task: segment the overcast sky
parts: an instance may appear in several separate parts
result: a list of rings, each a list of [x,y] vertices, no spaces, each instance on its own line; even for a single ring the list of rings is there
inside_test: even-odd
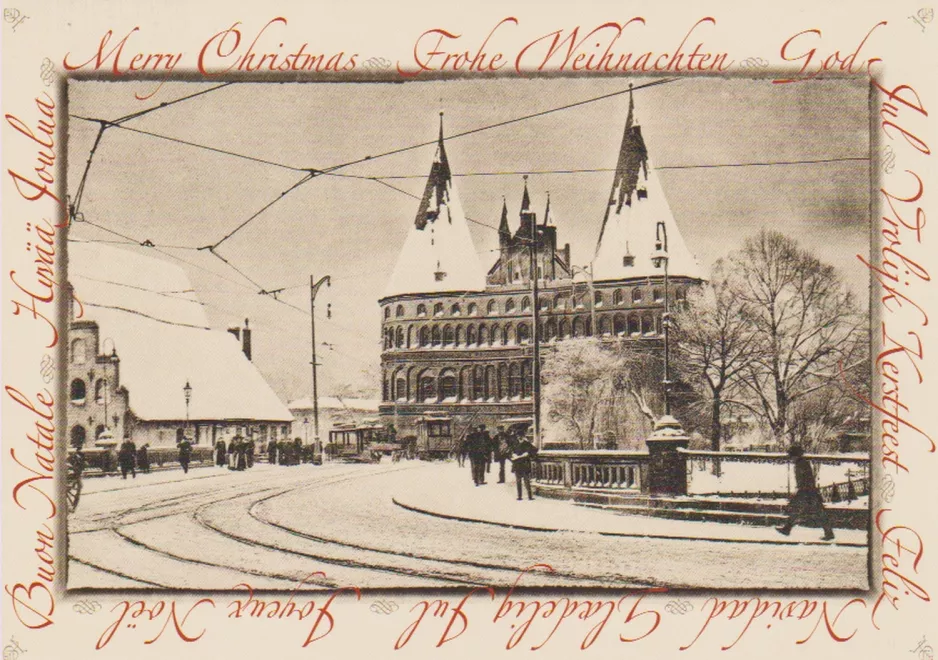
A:
[[[436,139],[440,108],[449,135],[628,88],[629,78],[553,79],[387,83],[239,83],[128,121],[125,126],[294,167],[320,169]],[[320,394],[367,384],[363,370],[376,374],[380,349],[380,316],[377,304],[417,210],[418,201],[377,182],[356,177],[415,176],[386,182],[419,197],[433,158],[433,147],[423,147],[335,171],[346,176],[320,176],[302,185],[219,246],[218,252],[267,290],[289,286],[280,299],[309,311],[308,275],[332,275],[333,285],[317,298],[317,330],[321,367]],[[636,111],[655,168],[865,157],[869,154],[868,87],[863,79],[774,85],[768,80],[698,78],[659,85],[635,92]],[[854,255],[869,253],[869,165],[857,161],[820,164],[672,169],[658,172],[671,208],[691,251],[706,268],[764,226],[787,233],[837,268],[865,300],[868,276]],[[193,248],[216,242],[303,177],[302,172],[182,145],[128,130],[107,129],[94,157],[80,208],[86,219],[139,241]],[[446,149],[454,174],[615,168],[629,97],[621,95],[450,141]],[[309,394],[309,317],[258,293],[256,287],[207,251],[164,248],[183,263],[214,324],[221,328],[250,318],[254,333],[254,360],[284,402]],[[585,265],[591,260],[614,174],[609,172],[536,174],[528,178],[533,205],[540,215],[548,189],[561,243],[570,242],[574,264]],[[483,224],[471,224],[475,246],[486,269],[495,261],[502,196],[507,197],[510,219],[516,224],[523,182],[520,174],[457,177],[455,182],[467,216]],[[152,83],[69,82],[69,113],[110,120],[214,86],[201,83],[167,83],[155,97],[141,103],[133,94],[151,92]],[[73,117],[69,122],[68,191],[73,195],[99,126]],[[75,224],[71,239],[123,241],[86,224]],[[636,86],[651,79],[632,78]]]

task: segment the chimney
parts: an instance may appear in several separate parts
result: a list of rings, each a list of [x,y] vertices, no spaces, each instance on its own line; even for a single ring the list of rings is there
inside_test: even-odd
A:
[[[244,327],[242,333],[242,349],[249,362],[252,358],[251,341],[251,331],[249,327],[249,320],[246,318],[244,322]]]

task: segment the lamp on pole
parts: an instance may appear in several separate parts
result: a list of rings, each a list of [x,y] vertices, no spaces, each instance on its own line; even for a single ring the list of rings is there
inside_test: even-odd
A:
[[[310,305],[311,327],[312,359],[311,358],[312,374],[312,392],[314,424],[314,442],[318,452],[320,441],[320,430],[319,425],[318,402],[317,364],[316,347],[315,320],[315,300],[320,288],[324,283],[327,287],[331,285],[331,278],[327,275],[315,281],[314,276],[310,274]]]
[[[664,311],[662,317],[662,322],[664,334],[664,381],[665,415],[671,415],[671,402],[670,398],[672,382],[670,378],[670,351],[669,336],[670,320],[668,264],[669,260],[665,222],[659,221],[656,228],[656,239],[655,252],[652,258],[655,268],[664,268]]]
[[[183,389],[186,406],[186,416],[184,437],[188,440],[189,424],[189,407],[191,399],[192,392],[192,388],[188,380],[187,380],[185,385]]]

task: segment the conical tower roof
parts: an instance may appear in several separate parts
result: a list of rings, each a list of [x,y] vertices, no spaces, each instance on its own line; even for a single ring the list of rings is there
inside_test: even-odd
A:
[[[705,275],[684,242],[665,196],[656,172],[652,166],[639,124],[635,117],[634,102],[630,92],[629,110],[612,187],[593,263],[593,276],[596,281],[651,277],[663,275],[663,268],[655,266],[652,257],[655,252],[659,225],[663,225],[667,241],[669,275],[704,279]]]
[[[435,293],[450,291],[482,291],[485,285],[485,277],[469,231],[468,224],[454,187],[444,143],[441,113],[439,138],[435,155],[414,223],[409,232],[385,291],[384,297],[406,294]]]

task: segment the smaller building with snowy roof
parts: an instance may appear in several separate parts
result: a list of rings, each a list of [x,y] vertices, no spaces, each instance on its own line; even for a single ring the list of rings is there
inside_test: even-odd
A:
[[[68,392],[67,415],[70,444],[91,446],[106,431],[118,443],[127,437],[138,446],[173,446],[186,434],[194,445],[209,446],[237,435],[258,441],[262,446],[270,439],[288,438],[293,418],[250,359],[250,329],[246,319],[245,327],[227,331],[210,329],[205,312],[182,268],[135,252],[101,244],[72,242],[69,246],[69,282],[76,299],[70,310],[68,341]]]

